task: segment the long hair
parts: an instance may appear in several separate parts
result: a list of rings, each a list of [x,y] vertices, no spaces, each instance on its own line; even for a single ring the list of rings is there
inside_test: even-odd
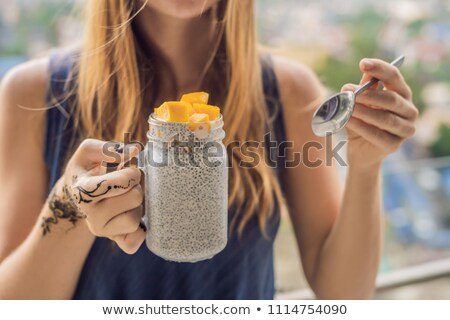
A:
[[[143,93],[151,87],[143,74],[139,56],[139,45],[133,27],[133,19],[145,5],[145,1],[111,0],[89,0],[87,6],[85,32],[78,69],[76,92],[78,107],[74,118],[83,137],[92,137],[100,139],[121,141],[125,132],[130,132],[143,139],[148,115],[144,112],[144,106],[149,106],[149,101]],[[205,67],[208,75],[221,82],[217,87],[226,88],[222,100],[226,135],[225,144],[234,141],[262,141],[268,122],[268,114],[263,89],[260,54],[257,48],[254,11],[254,0],[221,0],[213,11],[217,14],[215,22],[217,26],[217,44],[210,60]],[[237,164],[246,157],[235,147],[229,157],[234,164],[230,169],[229,190],[229,206],[237,210],[232,222],[241,234],[249,220],[256,214],[260,229],[264,232],[275,205],[284,206],[285,202],[280,186],[273,170],[263,161],[252,168],[242,168]],[[262,160],[268,155],[261,146],[257,151]]]

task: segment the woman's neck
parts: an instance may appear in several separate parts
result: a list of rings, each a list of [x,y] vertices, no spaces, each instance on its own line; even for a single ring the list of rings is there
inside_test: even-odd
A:
[[[165,91],[178,95],[184,92],[197,90],[201,83],[204,70],[213,50],[215,33],[210,11],[199,17],[192,19],[179,19],[167,16],[157,12],[150,8],[146,7],[137,16],[135,22],[139,33],[139,37],[142,41],[141,46],[143,49],[152,53],[152,59],[157,66],[159,77],[162,82],[158,86]]]

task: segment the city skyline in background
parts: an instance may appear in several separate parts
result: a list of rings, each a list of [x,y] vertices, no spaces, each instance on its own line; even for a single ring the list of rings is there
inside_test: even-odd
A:
[[[256,0],[258,34],[261,44],[272,51],[308,65],[314,69],[324,84],[332,91],[338,91],[344,83],[359,81],[361,74],[357,64],[362,57],[375,57],[390,60],[403,53],[406,57],[402,72],[413,90],[415,103],[421,111],[416,135],[397,153],[388,159],[385,174],[385,208],[388,219],[386,250],[380,270],[384,272],[401,267],[450,256],[450,36],[450,0],[358,0],[351,1],[319,0]],[[80,39],[83,25],[73,8],[74,4],[80,7],[86,0],[67,1],[57,0],[0,0],[0,78],[13,66],[30,59],[47,55],[51,48],[71,45]],[[292,235],[288,228],[282,225],[280,233],[282,256],[277,258],[279,275],[288,274],[290,278],[284,281],[281,275],[277,288],[283,291],[306,284],[289,280],[299,267],[290,260],[299,253],[288,251],[283,239]]]
[[[446,105],[450,102],[450,87],[447,76],[450,72],[450,1],[442,0],[400,0],[396,1],[380,0],[339,1],[281,0],[256,0],[259,38],[262,44],[274,49],[274,51],[309,65],[317,72],[324,83],[333,90],[338,90],[344,82],[357,81],[360,71],[356,68],[358,60],[366,56],[380,57],[389,60],[401,54],[406,55],[405,72],[407,76],[420,74],[422,78],[409,81],[415,93],[415,102],[421,110],[427,106]],[[81,37],[83,26],[73,7],[81,8],[86,0],[67,1],[55,0],[0,0],[0,77],[5,73],[9,65],[28,59],[46,55],[51,48],[59,46],[69,46]],[[424,133],[424,141],[429,143],[434,135],[430,133]],[[337,70],[334,74],[329,69]]]

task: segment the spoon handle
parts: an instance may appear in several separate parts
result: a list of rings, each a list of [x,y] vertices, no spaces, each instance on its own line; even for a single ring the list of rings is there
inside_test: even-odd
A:
[[[372,79],[363,84],[361,87],[354,92],[355,96],[359,95],[378,82],[379,82],[379,79],[375,78],[372,78]],[[392,65],[398,68],[402,65],[405,59],[405,56],[403,55],[398,57],[390,63]]]

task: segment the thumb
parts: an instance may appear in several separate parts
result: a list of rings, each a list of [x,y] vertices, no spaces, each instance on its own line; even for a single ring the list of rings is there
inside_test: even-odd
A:
[[[94,139],[85,139],[80,145],[76,152],[75,156],[77,160],[76,163],[85,170],[89,170],[100,165],[106,168],[108,163],[115,163],[120,164],[128,161],[139,154],[141,147],[137,144],[131,144],[125,145],[109,141],[105,141]]]

